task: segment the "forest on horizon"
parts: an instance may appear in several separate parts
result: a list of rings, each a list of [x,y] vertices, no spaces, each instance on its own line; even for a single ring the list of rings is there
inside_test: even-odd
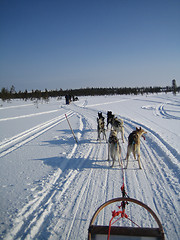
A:
[[[45,89],[44,91],[38,90],[26,91],[28,90],[22,91],[20,91],[16,92],[15,87],[12,85],[10,89],[6,88],[2,87],[0,94],[0,98],[4,101],[14,99],[32,100],[37,99],[43,99],[47,102],[50,97],[61,97],[69,95],[70,96],[87,96],[108,95],[128,95],[132,94],[134,95],[155,93],[166,92],[164,93],[173,92],[174,96],[177,92],[180,92],[180,87],[177,87],[176,82],[176,80],[174,79],[171,86],[161,87],[130,87],[116,88],[118,87],[100,88],[93,88],[95,87],[90,88],[70,89],[64,90],[60,88],[59,90],[49,90]]]

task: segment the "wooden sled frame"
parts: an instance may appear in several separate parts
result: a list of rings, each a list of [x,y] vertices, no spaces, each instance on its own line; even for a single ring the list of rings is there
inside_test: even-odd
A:
[[[159,219],[155,213],[145,204],[135,199],[129,198],[116,198],[108,201],[101,205],[96,211],[91,219],[88,231],[88,240],[93,240],[96,235],[108,235],[109,226],[107,226],[93,225],[94,222],[101,210],[112,203],[125,201],[130,202],[132,202],[138,205],[139,205],[147,210],[155,220],[158,225],[158,228],[142,228],[134,227],[136,228],[130,227],[126,227],[112,226],[111,229],[111,235],[122,236],[129,236],[131,240],[132,238],[133,240],[133,236],[137,238],[138,237],[149,237],[149,239],[153,238],[151,239],[165,240],[165,238],[163,228],[161,223]],[[106,238],[105,238],[103,239],[108,239]]]

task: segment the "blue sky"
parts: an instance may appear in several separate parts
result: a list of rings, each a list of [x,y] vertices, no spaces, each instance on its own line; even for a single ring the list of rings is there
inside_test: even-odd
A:
[[[180,0],[30,0],[0,0],[0,88],[5,87],[10,88],[13,84],[16,90],[49,89],[72,89],[84,87],[119,87],[164,86],[171,85],[172,79],[176,79],[177,85],[180,85]]]

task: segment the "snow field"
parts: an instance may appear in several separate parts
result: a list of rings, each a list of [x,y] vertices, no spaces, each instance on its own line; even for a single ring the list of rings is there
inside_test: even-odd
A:
[[[0,193],[1,199],[1,208],[0,235],[2,239],[87,239],[87,233],[90,220],[95,211],[102,203],[113,198],[121,197],[122,175],[122,170],[117,161],[114,168],[110,168],[111,162],[107,161],[107,145],[104,141],[97,143],[97,112],[102,110],[104,117],[109,109],[124,120],[125,134],[125,144],[120,140],[122,151],[122,160],[125,166],[125,160],[128,136],[131,131],[140,126],[148,132],[145,141],[141,138],[141,156],[142,170],[138,170],[138,162],[130,156],[128,169],[124,171],[126,192],[129,196],[145,203],[159,216],[164,228],[166,239],[179,239],[179,200],[180,150],[178,142],[180,138],[179,132],[180,128],[179,122],[180,114],[180,95],[175,97],[170,94],[161,94],[146,96],[113,96],[91,97],[81,97],[79,102],[64,106],[64,101],[57,102],[54,98],[47,104],[39,104],[38,108],[30,103],[25,104],[16,101],[6,104],[1,108],[0,123],[1,131],[0,154],[1,168],[0,172],[1,182]],[[157,226],[148,214],[133,204],[129,204],[126,209],[128,215],[132,220],[145,227]],[[107,225],[111,217],[111,210],[118,210],[116,204],[106,210],[104,209],[98,218],[97,223]],[[66,120],[64,113],[66,113],[79,143],[75,142]],[[128,226],[134,226],[126,220],[119,223]]]

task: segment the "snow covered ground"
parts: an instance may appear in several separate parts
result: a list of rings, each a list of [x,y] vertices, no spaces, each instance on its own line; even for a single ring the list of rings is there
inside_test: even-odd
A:
[[[144,96],[115,96],[81,97],[78,102],[72,103],[68,106],[64,104],[64,100],[51,99],[49,103],[37,103],[15,100],[9,103],[0,101],[0,217],[0,239],[87,239],[88,228],[92,215],[101,204],[110,199],[123,196],[120,189],[123,183],[122,170],[116,161],[114,168],[110,168],[111,162],[107,162],[107,145],[104,141],[97,143],[97,112],[102,110],[104,117],[109,109],[124,120],[125,134],[125,143],[121,142],[123,163],[125,166],[125,160],[128,136],[131,131],[140,126],[147,131],[146,140],[141,139],[141,156],[142,170],[138,170],[138,164],[131,155],[128,168],[124,171],[126,192],[129,196],[145,203],[157,214],[164,228],[166,239],[171,240],[180,240],[180,206],[179,201],[180,183],[180,95],[174,96],[170,93]],[[126,208],[126,212],[132,220],[145,227],[157,227],[151,217],[145,212],[130,204]],[[97,220],[99,224],[107,225],[111,217],[111,210],[116,210],[117,203],[110,209],[104,210]],[[74,140],[65,117],[66,113],[78,140],[78,145]],[[134,226],[128,220],[124,219],[119,224]]]

